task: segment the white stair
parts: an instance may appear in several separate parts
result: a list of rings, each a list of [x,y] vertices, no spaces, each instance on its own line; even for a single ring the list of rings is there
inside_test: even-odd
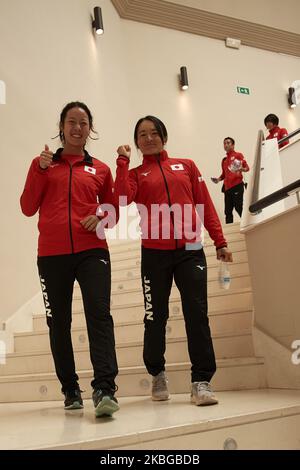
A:
[[[212,384],[216,390],[237,390],[262,388],[266,386],[263,359],[254,356],[252,336],[252,293],[244,238],[239,232],[239,224],[233,224],[225,227],[225,233],[234,256],[234,262],[230,268],[232,278],[231,287],[228,291],[220,289],[218,282],[218,263],[215,256],[215,248],[207,237],[205,250],[208,264],[208,294],[210,322],[218,368]],[[151,379],[144,368],[142,359],[143,323],[144,310],[140,276],[140,248],[139,241],[112,246],[110,250],[112,263],[112,300],[111,311],[114,318],[116,345],[119,368],[117,382],[119,387],[118,396],[127,396],[150,395]],[[1,402],[54,400],[61,400],[60,386],[55,375],[53,363],[49,347],[48,333],[44,311],[33,318],[33,331],[15,334],[15,352],[7,355],[7,361],[0,369],[0,398]],[[179,293],[177,287],[173,285],[169,307],[170,316],[167,327],[167,368],[171,393],[185,393],[189,391],[190,383],[190,368],[184,324]],[[85,320],[79,286],[74,286],[72,334],[77,370],[80,377],[80,387],[86,390],[86,397],[90,396],[90,383],[92,376]],[[18,393],[22,387],[22,394]]]

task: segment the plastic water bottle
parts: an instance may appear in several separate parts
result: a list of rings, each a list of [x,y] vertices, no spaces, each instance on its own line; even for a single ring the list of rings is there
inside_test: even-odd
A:
[[[234,173],[240,170],[242,166],[242,162],[240,160],[236,159],[235,158],[229,167],[230,171]]]
[[[219,283],[221,288],[224,289],[229,289],[231,281],[230,273],[228,265],[228,263],[226,262],[221,261],[220,263],[219,278]]]

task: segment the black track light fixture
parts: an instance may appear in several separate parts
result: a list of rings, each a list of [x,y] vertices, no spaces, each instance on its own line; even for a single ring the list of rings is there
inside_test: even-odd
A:
[[[96,34],[100,35],[104,32],[102,16],[101,8],[99,7],[94,7],[94,18],[92,22],[92,26],[95,30]]]
[[[182,90],[187,90],[189,88],[188,79],[187,70],[186,66],[182,66],[181,68],[180,66],[180,85]]]

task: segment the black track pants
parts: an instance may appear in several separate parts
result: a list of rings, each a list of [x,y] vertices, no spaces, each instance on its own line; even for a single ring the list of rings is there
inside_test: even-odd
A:
[[[203,249],[190,251],[185,249],[171,250],[161,250],[142,248],[142,280],[144,296],[145,310],[144,323],[145,327],[144,336],[144,362],[148,371],[152,375],[156,375],[165,368],[165,342],[166,326],[169,314],[169,299],[173,278],[180,292],[188,344],[188,349],[191,362],[192,381],[210,381],[216,370],[215,358],[207,314],[207,269],[205,255]]]
[[[225,203],[225,214],[226,224],[233,223],[233,209],[236,210],[240,217],[242,216],[243,206],[244,183],[241,183],[231,188],[224,193]]]
[[[38,267],[43,293],[50,338],[50,344],[57,376],[61,383],[63,392],[77,388],[78,375],[76,374],[71,336],[72,306],[72,299],[74,280],[78,281],[82,295],[87,326],[90,349],[90,356],[94,371],[94,380],[90,383],[94,389],[115,389],[115,384],[114,380],[118,372],[113,326],[113,320],[110,312],[111,270],[109,252],[104,249],[93,249],[74,254],[38,257]]]

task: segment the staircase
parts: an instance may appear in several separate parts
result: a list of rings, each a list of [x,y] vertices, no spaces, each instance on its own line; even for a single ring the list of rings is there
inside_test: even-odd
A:
[[[205,250],[208,266],[208,284],[209,316],[217,362],[217,371],[213,380],[213,388],[218,391],[259,389],[266,387],[263,358],[255,357],[252,336],[252,295],[244,237],[239,232],[239,224],[233,224],[225,228],[225,235],[234,256],[234,263],[230,266],[231,278],[230,290],[221,290],[218,284],[218,262],[215,255],[215,249],[208,236]],[[151,389],[151,379],[143,366],[142,353],[144,308],[140,277],[140,243],[135,241],[111,246],[112,278],[112,300],[111,311],[114,319],[117,354],[120,373],[117,378],[118,397],[149,396]],[[0,402],[47,401],[62,400],[59,383],[54,372],[44,311],[39,313],[33,319],[33,331],[15,334],[15,351],[7,356],[6,364],[0,366]],[[177,288],[173,286],[170,301],[170,316],[167,328],[167,370],[171,393],[188,393],[190,386],[190,368],[184,324],[179,294]],[[72,333],[76,364],[81,388],[86,391],[87,399],[91,397],[90,382],[92,377],[87,334],[79,286],[76,285],[74,291]],[[22,394],[18,393],[22,387]]]

